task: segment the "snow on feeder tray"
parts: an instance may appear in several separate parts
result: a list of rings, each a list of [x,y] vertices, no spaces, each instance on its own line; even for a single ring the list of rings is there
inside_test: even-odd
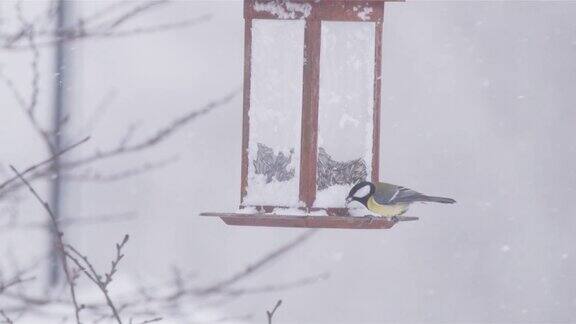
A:
[[[230,225],[290,227],[345,228],[390,228],[397,222],[384,218],[360,217],[371,214],[367,209],[346,209],[345,199],[352,186],[362,180],[378,181],[381,71],[381,43],[384,6],[385,1],[283,0],[244,0],[245,29],[245,46],[241,194],[241,205],[236,213],[202,213],[203,216],[217,216]],[[414,217],[400,217],[400,220],[414,220]]]

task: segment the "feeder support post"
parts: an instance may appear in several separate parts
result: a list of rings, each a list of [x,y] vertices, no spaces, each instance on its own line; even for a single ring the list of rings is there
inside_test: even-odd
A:
[[[301,134],[301,157],[300,188],[300,200],[306,204],[306,207],[312,207],[316,196],[317,158],[318,126],[319,84],[320,51],[321,41],[321,21],[308,19],[305,24],[304,46],[303,91]]]

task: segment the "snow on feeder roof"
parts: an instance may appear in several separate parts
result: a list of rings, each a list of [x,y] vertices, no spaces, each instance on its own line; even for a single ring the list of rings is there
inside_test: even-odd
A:
[[[284,0],[244,0],[245,36],[244,85],[241,190],[241,203],[238,213],[205,213],[201,215],[221,217],[227,224],[257,226],[347,228],[391,228],[395,222],[384,218],[374,219],[351,217],[353,213],[345,207],[345,199],[351,187],[361,180],[378,181],[381,78],[381,47],[384,1]]]

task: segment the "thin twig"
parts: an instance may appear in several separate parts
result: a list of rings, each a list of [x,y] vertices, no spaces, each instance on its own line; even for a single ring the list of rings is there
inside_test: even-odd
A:
[[[159,24],[151,26],[136,27],[131,29],[109,32],[95,32],[89,35],[89,37],[96,38],[116,38],[127,37],[144,34],[150,34],[168,31],[171,30],[189,27],[197,25],[197,24],[209,21],[213,17],[209,13],[208,14],[193,18],[170,23]]]
[[[226,294],[232,296],[239,296],[247,294],[253,294],[275,292],[287,290],[309,285],[315,283],[319,281],[325,280],[330,276],[326,273],[322,274],[302,278],[291,282],[268,285],[265,285],[257,287],[237,288],[229,288],[221,290],[222,294]]]
[[[4,311],[0,309],[0,318],[2,319],[2,323],[11,324],[15,323],[7,316],[7,315]]]
[[[91,115],[88,119],[83,129],[89,131],[93,131],[100,121],[103,116],[105,116],[108,109],[116,98],[117,97],[117,93],[116,89],[112,89],[107,91],[96,106]]]
[[[122,145],[122,140],[119,145],[112,149],[105,151],[100,151],[90,156],[74,161],[64,162],[61,167],[73,167],[93,162],[114,156],[117,156],[130,153],[138,152],[163,142],[190,122],[210,112],[215,109],[228,103],[237,96],[241,91],[236,90],[219,99],[211,102],[199,109],[189,112],[175,119],[166,126],[160,129],[153,135],[134,144],[128,145]]]
[[[201,16],[170,23],[159,24],[150,26],[136,27],[130,29],[120,30],[106,30],[101,28],[91,29],[85,26],[81,19],[77,25],[65,30],[59,32],[51,31],[50,36],[48,31],[38,34],[48,36],[44,39],[36,42],[36,47],[42,47],[51,46],[59,42],[68,42],[91,39],[107,38],[105,39],[128,37],[145,34],[152,34],[177,29],[191,27],[210,20],[213,15],[207,14]],[[14,51],[31,49],[29,45],[16,45],[16,41],[9,40],[0,45],[1,49]],[[13,34],[11,37],[15,37]]]
[[[130,10],[124,13],[120,16],[108,23],[107,24],[106,29],[110,30],[120,26],[125,23],[129,20],[157,6],[168,3],[170,0],[154,0],[152,1],[145,2],[141,4],[138,4]]]
[[[282,300],[278,300],[272,311],[266,311],[268,322],[268,324],[272,324],[272,320],[275,313],[282,303]]]
[[[19,106],[25,108],[26,106],[26,100],[25,100],[23,95],[20,93],[12,79],[11,79],[4,74],[2,70],[0,70],[0,78],[11,92],[16,101]]]
[[[111,267],[109,271],[102,276],[97,272],[95,268],[89,260],[88,257],[79,252],[77,249],[70,245],[66,245],[65,253],[68,258],[79,267],[79,268],[86,276],[90,280],[99,288],[102,293],[111,312],[113,317],[118,324],[122,324],[122,320],[118,309],[112,300],[108,288],[109,284],[112,282],[114,274],[118,271],[118,265],[124,256],[122,250],[129,239],[129,235],[125,235],[121,243],[116,244],[116,257],[111,263]]]
[[[162,317],[158,317],[156,318],[155,318],[143,321],[144,322],[140,322],[140,324],[145,324],[157,322],[162,321],[163,319]]]
[[[63,175],[67,180],[99,182],[113,182],[129,178],[155,170],[163,168],[179,160],[177,157],[173,157],[160,161],[146,162],[141,165],[133,167],[123,170],[108,174],[104,174],[97,172],[90,172],[90,170],[77,174],[67,173]]]
[[[6,290],[11,287],[37,279],[34,277],[23,277],[22,278],[20,274],[5,282],[0,282],[0,294],[1,294]]]
[[[272,251],[256,262],[248,266],[243,270],[222,281],[216,283],[200,291],[201,294],[205,294],[221,290],[232,285],[245,278],[251,275],[261,268],[270,263],[291,250],[300,245],[307,240],[314,234],[317,233],[317,229],[309,229],[291,241],[277,249]]]
[[[136,213],[132,212],[125,212],[127,213],[110,214],[106,214],[95,216],[82,217],[72,218],[63,218],[59,219],[60,225],[63,228],[70,227],[87,226],[101,224],[106,223],[106,224],[130,221],[136,219],[137,217]],[[28,223],[12,223],[8,225],[10,229],[45,229],[47,224],[40,222],[30,222]]]
[[[125,154],[138,152],[154,146],[166,140],[192,121],[231,101],[240,91],[236,90],[221,98],[211,102],[200,109],[191,111],[175,119],[166,126],[160,129],[153,135],[132,145],[122,145],[122,140],[119,145],[112,149],[105,151],[98,151],[91,155],[74,161],[62,162],[60,166],[63,169],[72,169],[105,159],[112,158]],[[38,168],[38,167],[49,163],[60,155],[87,140],[87,138],[48,159],[32,167],[27,173]],[[28,178],[31,180],[48,176],[53,172],[49,168],[35,173]],[[142,170],[139,170],[119,175],[117,174],[113,175],[112,179],[124,178],[130,176],[140,174]],[[4,183],[0,183],[0,190],[7,186],[7,182],[15,181],[16,177],[8,180]],[[12,190],[18,189],[21,185],[17,185],[10,188]],[[0,191],[0,196],[6,193]]]
[[[96,11],[93,13],[85,17],[79,19],[84,23],[89,23],[89,22],[97,20],[103,17],[107,17],[110,14],[126,6],[132,4],[128,1],[120,1],[118,2],[113,2],[109,4],[100,10]]]
[[[115,148],[105,151],[96,151],[95,153],[84,158],[67,162],[61,162],[60,169],[72,169],[99,161],[131,153],[139,152],[150,148],[163,142],[180,130],[189,123],[206,114],[228,103],[240,93],[238,89],[217,100],[210,102],[200,109],[191,111],[171,121],[168,125],[161,128],[153,135],[134,144],[128,145],[122,145],[122,140]],[[48,169],[37,172],[29,177],[30,180],[45,177],[51,174],[53,170]],[[142,172],[131,172],[128,176],[139,174]],[[16,190],[19,186],[16,186],[10,190]],[[0,192],[1,197],[3,192]],[[124,174],[123,177],[128,175]],[[0,187],[2,188],[3,184]]]
[[[31,64],[32,78],[31,82],[32,88],[29,103],[23,108],[33,128],[40,136],[43,140],[45,144],[52,153],[55,153],[53,144],[49,134],[39,123],[36,117],[35,112],[38,101],[39,91],[39,83],[40,75],[39,68],[40,54],[35,37],[34,25],[27,22],[23,15],[20,0],[16,4],[16,11],[18,19],[25,33],[26,38],[28,41],[32,54],[32,60]]]
[[[60,229],[58,221],[55,215],[52,211],[48,203],[43,200],[36,191],[17,169],[14,166],[10,165],[11,169],[26,186],[36,199],[43,207],[49,216],[56,235],[57,242],[57,247],[60,252],[61,265],[65,274],[65,277],[70,289],[70,294],[74,307],[76,323],[80,324],[80,312],[82,307],[78,304],[75,289],[75,284],[69,268],[67,259],[65,255],[65,251],[63,239],[63,233]]]
[[[88,141],[91,137],[87,137],[65,148],[59,152],[42,161],[32,165],[23,171],[22,171],[21,175],[25,175],[39,168],[52,162],[57,158],[70,151],[82,144]],[[19,178],[18,176],[13,176],[13,177],[1,183],[0,184],[0,190],[4,189],[8,185]],[[0,196],[2,196],[1,192]]]

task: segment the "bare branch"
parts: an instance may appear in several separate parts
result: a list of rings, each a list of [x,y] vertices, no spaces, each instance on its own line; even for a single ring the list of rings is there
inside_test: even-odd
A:
[[[114,274],[117,272],[119,263],[124,256],[122,253],[122,249],[129,240],[129,235],[125,235],[121,243],[116,244],[116,257],[111,263],[111,267],[109,271],[102,276],[95,269],[95,268],[89,260],[88,257],[79,252],[77,249],[70,245],[65,246],[66,250],[65,251],[66,256],[72,260],[86,276],[90,280],[99,288],[102,293],[111,312],[113,317],[118,324],[122,324],[122,322],[118,308],[113,302],[109,293],[108,286],[112,282]]]
[[[12,324],[14,323],[7,315],[4,311],[0,309],[0,319],[2,319],[2,322],[0,323]]]
[[[299,279],[291,282],[269,285],[264,285],[259,287],[247,288],[229,288],[221,290],[222,293],[232,296],[239,296],[249,294],[265,293],[282,291],[296,288],[316,283],[320,281],[325,280],[329,277],[329,273],[323,273],[325,274],[316,275]]]
[[[141,34],[147,34],[188,27],[207,21],[211,18],[211,15],[204,15],[197,17],[180,21],[140,27],[119,30],[120,27],[132,21],[137,17],[161,5],[173,2],[169,0],[150,0],[136,3],[130,1],[115,3],[107,6],[103,9],[91,15],[77,19],[77,21],[69,27],[61,30],[54,30],[53,28],[43,29],[38,29],[35,34],[41,39],[35,42],[34,46],[38,47],[43,46],[50,46],[60,42],[67,42],[93,38],[104,38],[123,37]],[[31,50],[33,45],[29,44],[23,44],[22,41],[26,36],[26,29],[24,26],[12,33],[0,33],[0,41],[4,40],[0,47],[6,50]],[[38,18],[35,20],[38,25],[51,21],[54,15],[54,8],[49,7],[43,15],[42,19]]]
[[[33,57],[31,63],[32,79],[31,81],[32,89],[29,102],[25,107],[23,107],[34,130],[38,133],[52,153],[54,153],[54,148],[52,141],[48,132],[42,128],[36,117],[35,112],[38,101],[39,89],[39,82],[40,76],[39,69],[40,53],[36,42],[35,35],[34,25],[27,22],[23,15],[20,0],[16,4],[16,8],[17,16],[25,36],[28,41]]]
[[[23,96],[19,91],[13,81],[5,75],[4,74],[2,70],[0,70],[0,78],[4,83],[8,89],[12,92],[12,94],[19,106],[25,109],[26,105],[26,101]]]
[[[103,116],[105,115],[107,110],[115,99],[117,95],[117,91],[114,89],[107,91],[98,104],[91,115],[87,120],[86,126],[83,128],[90,131],[94,129],[100,121]]]
[[[59,219],[60,226],[63,228],[68,227],[85,226],[90,225],[101,224],[106,223],[106,224],[129,221],[137,218],[137,215],[133,212],[125,212],[127,213],[110,214],[106,214],[94,216],[87,217],[67,218],[63,218]],[[9,224],[10,228],[13,229],[23,228],[24,229],[45,229],[47,224],[40,222],[30,222],[28,223],[15,223]]]
[[[313,234],[317,233],[317,229],[309,229],[291,241],[266,255],[254,263],[249,265],[243,270],[235,274],[228,278],[214,284],[200,291],[201,294],[206,294],[220,291],[255,273],[256,271],[282,256],[303,243],[310,238]]]
[[[105,151],[98,151],[93,154],[75,161],[61,162],[60,168],[65,169],[72,169],[98,161],[123,155],[142,151],[164,142],[166,140],[191,122],[204,115],[228,103],[237,96],[240,91],[236,90],[217,100],[211,102],[199,109],[191,111],[175,119],[166,126],[160,129],[153,135],[134,144],[128,145],[126,144],[122,145],[122,141],[115,148]],[[121,174],[115,174],[104,178],[115,180],[125,177],[136,175],[160,166],[154,165],[152,166],[148,165],[135,170],[129,170]],[[48,176],[52,173],[52,169],[48,168],[32,174],[29,178],[31,180]],[[47,164],[59,156],[55,153],[54,156],[40,163],[42,165]],[[0,183],[0,190],[7,186],[5,183]],[[10,188],[10,191],[19,188],[20,184]],[[0,196],[4,195],[6,191],[0,192]],[[16,177],[8,180],[10,182],[14,181]],[[68,148],[65,151],[72,149]],[[37,169],[38,167],[32,168]]]
[[[108,158],[141,151],[158,144],[166,140],[191,122],[204,115],[228,103],[237,96],[241,91],[236,90],[219,99],[211,102],[199,109],[189,112],[175,119],[167,125],[160,129],[153,135],[146,138],[134,144],[127,145],[123,145],[122,140],[115,148],[105,151],[99,151],[90,156],[75,161],[63,162],[62,165],[63,168],[71,168]]]
[[[210,20],[213,16],[208,14],[201,16],[170,23],[159,24],[150,26],[137,27],[130,29],[114,31],[105,31],[93,30],[87,31],[84,27],[80,27],[76,30],[71,29],[61,32],[59,36],[36,42],[37,47],[44,47],[51,46],[59,42],[70,42],[91,39],[99,39],[104,38],[109,39],[114,38],[129,37],[139,35],[144,35],[163,32],[176,29],[191,27]],[[0,45],[0,48],[7,50],[30,50],[30,45],[22,45],[16,46],[11,44],[10,46]]]
[[[94,33],[91,34],[90,37],[97,38],[113,38],[126,37],[144,34],[149,34],[163,32],[171,30],[189,27],[208,21],[213,17],[208,14],[193,18],[170,23],[159,24],[152,26],[148,26],[138,27],[121,31]]]
[[[110,214],[106,214],[94,216],[73,218],[65,218],[61,219],[61,225],[65,227],[70,226],[86,225],[90,225],[106,223],[112,223],[123,222],[133,220],[137,218],[136,212],[126,212],[124,213]]]
[[[161,317],[157,317],[157,318],[146,320],[142,322],[139,323],[141,324],[145,324],[157,322],[161,321],[164,319]]]
[[[170,0],[154,0],[152,1],[148,1],[141,4],[138,4],[134,7],[129,10],[107,24],[106,29],[110,30],[120,26],[125,23],[129,20],[157,6],[168,3]]]
[[[266,314],[267,314],[268,324],[272,324],[272,320],[275,313],[282,303],[282,300],[278,300],[272,311],[267,311]]]
[[[307,278],[291,283],[273,286],[273,285],[263,287],[259,289],[231,289],[230,287],[254,274],[270,263],[284,255],[306,241],[317,232],[317,229],[309,229],[294,239],[267,254],[242,270],[225,279],[203,288],[188,288],[183,286],[181,280],[174,280],[175,291],[164,297],[159,298],[168,302],[173,302],[186,296],[191,295],[201,297],[206,297],[216,295],[224,295],[237,297],[243,294],[261,292],[269,292],[278,289],[287,289],[307,284],[318,281],[320,276],[315,276],[314,279]],[[146,298],[151,299],[151,296],[146,296]]]
[[[91,137],[87,137],[67,147],[46,159],[42,161],[32,165],[23,171],[20,175],[25,175],[31,172],[52,162],[59,157],[88,141]],[[0,184],[0,190],[4,189],[8,185],[19,178],[17,175],[13,177],[6,180]],[[4,194],[0,191],[0,197]]]
[[[247,294],[266,293],[291,289],[314,283],[326,278],[327,274],[307,277],[295,281],[282,284],[274,284],[257,287],[233,288],[228,286],[207,292],[206,288],[195,289],[183,287],[187,283],[178,270],[174,275],[175,279],[169,282],[176,288],[175,292],[163,296],[157,292],[168,289],[163,285],[139,290],[127,294],[123,297],[116,297],[117,312],[135,309],[131,311],[132,316],[141,315],[149,317],[155,316],[156,310],[163,309],[173,314],[185,297],[197,297],[203,300],[214,297],[219,297],[228,302]],[[107,275],[99,276],[93,265],[84,263],[85,257],[78,251],[67,246],[69,250],[69,257],[92,282],[105,282]],[[67,305],[67,301],[42,297],[8,294],[9,297],[24,301],[29,304],[39,306],[51,304]],[[262,269],[262,259],[268,259],[272,255],[297,242],[300,244],[304,242],[306,236],[301,235],[255,262],[251,265],[260,265],[257,269]],[[110,316],[102,313],[103,307],[108,308],[108,304],[83,304],[84,309],[93,312],[104,321]],[[116,255],[115,261],[120,259],[121,252]],[[117,267],[117,262],[113,262],[111,269]],[[214,303],[209,307],[214,307],[223,303],[218,304]],[[110,270],[108,274],[115,272]]]
[[[99,19],[104,17],[104,18],[118,10],[121,9],[126,6],[131,4],[130,2],[126,1],[121,1],[117,2],[113,2],[109,4],[100,10],[96,11],[93,13],[85,17],[79,19],[84,23],[88,23],[92,21],[95,21]]]
[[[20,273],[13,278],[9,280],[6,282],[0,282],[0,295],[6,290],[11,287],[19,285],[30,281],[35,280],[35,277],[22,277]]]
[[[30,98],[30,102],[28,105],[27,110],[30,115],[34,115],[35,108],[36,108],[39,91],[39,64],[40,56],[39,51],[36,45],[35,36],[34,25],[27,22],[23,15],[20,0],[16,4],[16,10],[18,19],[22,26],[22,29],[26,31],[24,34],[27,37],[29,45],[32,51],[33,59],[31,64],[32,70],[33,75],[31,85],[32,83],[32,92]]]
[[[115,259],[111,262],[111,268],[109,272],[105,274],[105,279],[102,284],[106,287],[107,286],[112,282],[114,274],[117,272],[119,263],[124,256],[122,253],[122,249],[128,241],[130,236],[126,234],[122,242],[118,244],[116,244],[116,255]]]
[[[84,172],[77,174],[71,174],[69,173],[64,175],[65,179],[80,181],[109,182],[113,182],[126,179],[132,177],[158,169],[163,168],[177,161],[178,160],[177,156],[172,158],[156,162],[145,162],[144,164],[116,172],[108,174],[104,174],[97,172]]]
[[[69,286],[71,298],[74,306],[76,323],[80,324],[80,312],[82,308],[77,301],[75,289],[75,283],[72,275],[69,269],[67,259],[64,253],[65,253],[63,238],[63,233],[60,229],[57,218],[50,208],[49,204],[42,199],[36,191],[23,176],[14,166],[10,165],[11,169],[26,186],[36,199],[43,207],[49,216],[56,235],[58,247],[60,254],[61,265],[65,274],[65,277]]]

